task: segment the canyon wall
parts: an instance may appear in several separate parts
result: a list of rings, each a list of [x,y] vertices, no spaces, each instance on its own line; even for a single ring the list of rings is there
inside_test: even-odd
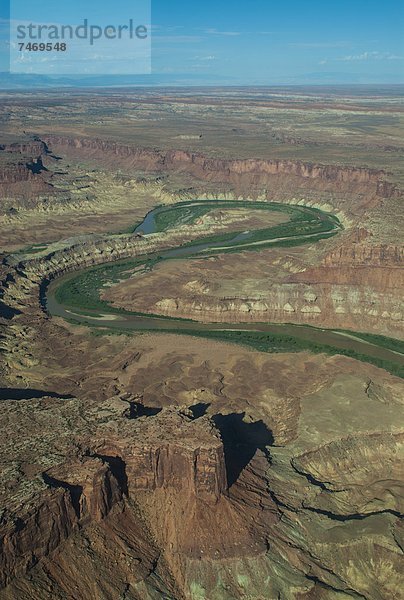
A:
[[[192,421],[192,413],[184,409],[182,413],[175,409],[165,409],[163,415],[159,415],[153,419],[139,418],[138,422],[142,427],[136,440],[132,442],[131,437],[124,437],[120,440],[114,439],[95,446],[97,454],[117,456],[123,461],[127,478],[129,496],[135,498],[139,490],[153,491],[162,488],[172,488],[183,493],[186,489],[194,496],[214,504],[227,489],[223,444],[219,433],[207,417],[199,419],[197,424]],[[159,439],[159,427],[164,421],[164,430],[170,439],[169,443]],[[195,439],[196,430],[198,434]]]
[[[208,295],[193,297],[166,297],[151,305],[147,303],[146,296],[133,304],[138,310],[178,317],[195,319],[207,322],[263,322],[309,324],[318,327],[348,329],[359,331],[368,331],[398,338],[404,338],[403,320],[404,308],[401,298],[404,286],[381,289],[377,290],[352,283],[348,284],[338,283],[333,284],[311,283],[306,284],[288,283],[272,284],[270,290],[263,295],[251,294],[245,297],[241,295],[230,297],[213,297]],[[334,274],[335,280],[338,276],[343,280],[343,275]],[[303,280],[303,273],[298,279]]]
[[[123,145],[115,142],[89,138],[72,138],[50,135],[42,137],[46,144],[56,152],[72,158],[100,161],[101,164],[127,169],[164,172],[183,172],[205,181],[230,184],[237,191],[251,196],[266,189],[269,197],[275,193],[288,195],[295,190],[307,191],[310,187],[314,190],[358,194],[359,207],[374,204],[378,197],[391,198],[401,196],[400,190],[393,184],[386,181],[387,175],[384,171],[365,168],[331,165],[323,165],[283,159],[227,159],[208,157],[198,153],[181,150],[162,150]]]
[[[313,201],[331,202],[335,209],[345,210],[347,214],[358,215],[365,209],[378,204],[382,198],[397,198],[402,194],[396,185],[388,181],[388,175],[385,171],[359,167],[318,164],[296,160],[276,159],[244,159],[216,158],[193,152],[181,150],[163,150],[124,145],[116,142],[92,138],[73,138],[46,134],[42,139],[37,138],[26,142],[0,145],[0,158],[4,159],[0,167],[0,193],[5,198],[34,198],[39,195],[56,193],[52,185],[53,172],[44,176],[45,166],[56,166],[55,153],[68,159],[86,162],[91,161],[107,168],[117,170],[183,174],[205,184],[213,186],[212,194],[221,192],[220,186],[233,190],[236,195],[253,198],[263,194],[272,199],[288,200],[309,195]],[[356,197],[355,203],[347,202],[348,197]]]
[[[84,459],[43,473],[44,488],[42,492],[30,498],[26,505],[19,506],[15,514],[8,505],[0,526],[0,588],[7,586],[13,578],[24,574],[40,560],[47,556],[72,534],[91,521],[105,518],[113,506],[122,499],[122,492],[118,482],[107,466],[97,459]]]
[[[42,194],[53,194],[53,188],[51,184],[42,174],[46,169],[44,162],[46,160],[47,148],[45,143],[41,141],[31,141],[31,142],[4,144],[0,145],[0,212],[9,206],[3,199],[10,198],[17,200],[21,200],[33,199]]]

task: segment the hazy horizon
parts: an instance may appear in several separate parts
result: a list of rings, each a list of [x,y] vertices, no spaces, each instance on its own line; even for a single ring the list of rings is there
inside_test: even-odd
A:
[[[383,2],[357,0],[353,3],[346,0],[336,3],[324,3],[314,0],[304,4],[293,0],[286,5],[273,5],[262,0],[255,0],[247,5],[226,0],[220,4],[211,0],[187,6],[177,0],[168,4],[162,0],[152,0],[151,32],[152,36],[151,75],[120,75],[118,63],[116,74],[109,71],[103,82],[102,73],[98,74],[96,86],[113,86],[108,77],[119,78],[119,85],[162,86],[222,86],[333,85],[381,85],[404,84],[404,4],[396,0],[387,0]],[[7,73],[9,69],[9,9],[7,2],[0,9],[0,84],[19,87],[44,82],[46,86],[68,84],[68,79],[76,86],[87,84],[81,76],[48,73],[44,76],[28,73],[23,76]],[[72,0],[67,7],[52,7],[53,15],[60,10],[60,22],[77,23],[84,17],[109,20],[114,23],[126,14],[136,14],[136,5],[126,0],[118,0],[114,3],[87,2],[83,10],[80,0]],[[105,62],[114,63],[113,51],[108,57],[109,43],[99,47],[94,43],[94,53],[85,58],[87,65],[96,64],[101,71]],[[49,6],[43,0],[35,7],[35,20],[45,23]],[[28,20],[34,18],[27,6],[19,16],[25,15]],[[51,71],[51,59],[43,53],[41,63],[49,62]]]

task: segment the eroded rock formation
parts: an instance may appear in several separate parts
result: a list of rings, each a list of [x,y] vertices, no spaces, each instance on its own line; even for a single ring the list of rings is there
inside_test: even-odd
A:
[[[362,373],[343,377],[356,402],[349,406],[340,396],[335,372],[327,382],[317,366],[317,379],[300,388],[300,396],[289,396],[287,410],[279,411],[277,394],[259,374],[269,372],[244,355],[235,366],[235,377],[252,368],[263,390],[258,392],[262,408],[251,406],[249,413],[234,410],[219,396],[211,402],[176,407],[146,406],[141,398],[128,392],[99,403],[86,404],[76,399],[4,400],[0,421],[12,433],[2,448],[3,480],[2,503],[8,506],[1,519],[1,598],[81,598],[87,600],[100,593],[112,598],[121,593],[131,600],[165,597],[174,600],[219,597],[228,600],[248,592],[253,599],[289,597],[292,582],[294,593],[303,598],[321,597],[322,590],[329,589],[342,597],[400,598],[400,476],[402,465],[402,435],[393,424],[402,410],[399,387],[392,378],[366,381],[366,366]],[[373,421],[364,422],[360,411],[373,411]],[[221,403],[228,406],[227,412],[217,412]],[[164,378],[164,366],[156,365]],[[378,431],[368,432],[377,423]],[[32,414],[37,422],[32,429]]]
[[[327,191],[336,190],[352,194],[366,191],[368,196],[361,201],[362,206],[369,206],[375,203],[377,197],[396,197],[402,195],[397,186],[386,181],[387,174],[381,170],[353,167],[315,164],[289,160],[275,159],[264,160],[260,159],[225,159],[213,158],[196,153],[179,150],[162,151],[155,149],[126,146],[119,143],[90,138],[69,138],[61,136],[49,135],[42,138],[56,152],[60,152],[67,156],[80,157],[86,160],[93,160],[106,164],[110,164],[118,159],[121,167],[141,170],[162,172],[169,171],[184,172],[199,179],[221,183],[231,183],[236,191],[253,195],[267,188],[269,195],[292,191],[294,195],[298,189],[312,188]]]
[[[22,199],[23,201],[32,200],[44,193],[53,194],[53,188],[51,184],[43,174],[46,169],[44,162],[47,152],[47,148],[45,143],[41,141],[32,141],[28,142],[5,144],[0,145],[0,193],[2,198],[11,198],[17,201]],[[0,206],[0,211],[10,209],[7,204],[4,206]]]
[[[44,288],[54,277],[84,267],[174,246],[192,239],[191,231],[140,239],[132,235],[83,237],[47,247],[36,257],[7,256],[1,266],[1,430],[6,432],[0,452],[2,467],[0,581],[0,597],[9,600],[91,600],[95,597],[134,600],[230,600],[247,597],[253,600],[359,598],[370,600],[399,599],[402,587],[402,486],[402,382],[381,369],[343,357],[312,356],[308,353],[270,357],[232,346],[179,337],[162,342],[163,336],[100,340],[48,317],[43,310]],[[97,140],[43,138],[56,150],[111,164],[118,158],[126,168],[188,172],[202,181],[230,184],[235,194],[260,193],[291,201],[291,190],[312,191],[319,206],[323,191],[332,207],[354,221],[381,202],[400,194],[381,171],[308,164],[297,161],[219,160],[188,152],[143,150]],[[402,248],[374,243],[365,227],[352,239],[349,231],[340,246],[329,244],[311,264],[283,255],[282,260],[289,263],[288,279],[267,298],[233,298],[230,309],[239,315],[298,314],[298,322],[318,324],[318,316],[327,313],[332,327],[347,320],[351,310],[369,301],[391,327],[397,299],[396,269],[402,264]],[[32,194],[46,164],[47,147],[37,141],[32,147],[3,147],[4,154],[32,153],[34,159],[5,187],[26,181]],[[28,385],[47,390],[60,386],[60,394],[29,396]],[[206,291],[206,282],[191,281],[190,292]],[[335,321],[331,306],[345,307],[349,310]],[[176,296],[162,311],[178,310]],[[203,312],[194,304],[187,306],[193,317]],[[350,298],[357,285],[361,291],[358,298]],[[7,395],[10,382],[18,386]],[[373,291],[361,292],[366,282]],[[387,285],[393,296],[380,291]]]

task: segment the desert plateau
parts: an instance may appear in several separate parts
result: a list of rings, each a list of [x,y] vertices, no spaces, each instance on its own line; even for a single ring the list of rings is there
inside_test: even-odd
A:
[[[399,600],[403,598],[404,294],[404,94],[402,86],[247,87],[65,89],[0,92],[0,395],[1,410],[0,599],[8,600]]]

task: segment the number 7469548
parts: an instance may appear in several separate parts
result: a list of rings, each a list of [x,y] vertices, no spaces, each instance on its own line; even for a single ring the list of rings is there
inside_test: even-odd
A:
[[[18,43],[20,52],[24,50],[27,51],[34,51],[34,52],[38,51],[42,52],[47,51],[61,51],[63,52],[67,50],[67,46],[66,43],[62,43],[56,42],[58,43]]]

